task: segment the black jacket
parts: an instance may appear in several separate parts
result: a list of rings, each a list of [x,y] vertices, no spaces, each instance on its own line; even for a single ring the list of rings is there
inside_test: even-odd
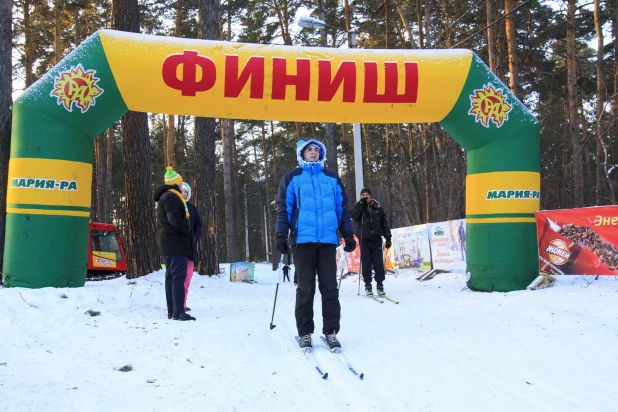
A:
[[[192,238],[190,228],[190,222],[186,215],[185,209],[182,201],[177,194],[167,191],[170,189],[180,190],[177,185],[162,185],[155,190],[153,196],[154,201],[157,202],[157,223],[158,243],[159,251],[162,256],[181,256],[192,257]]]
[[[359,200],[350,211],[351,219],[357,222],[356,227],[356,236],[360,239],[377,239],[383,236],[388,239],[392,237],[386,214],[378,202],[373,198],[368,206],[364,206]]]
[[[202,231],[202,221],[196,206],[191,203],[187,202],[187,206],[190,214],[190,228],[192,235],[191,239],[192,249],[192,256],[190,260],[197,264],[197,242],[200,240]]]

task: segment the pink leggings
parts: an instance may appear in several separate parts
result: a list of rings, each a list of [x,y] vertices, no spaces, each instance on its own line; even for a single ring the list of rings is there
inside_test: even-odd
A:
[[[194,266],[194,262],[189,260],[187,263],[187,271],[186,278],[184,283],[185,295],[184,307],[188,306],[186,304],[189,288],[190,283],[192,278]]]

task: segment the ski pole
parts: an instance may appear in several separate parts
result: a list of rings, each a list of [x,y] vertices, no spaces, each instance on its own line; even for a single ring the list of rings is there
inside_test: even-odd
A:
[[[274,329],[277,326],[273,324],[275,310],[278,292],[279,283],[279,279],[281,276],[281,265],[283,262],[283,254],[281,254],[279,269],[279,274],[278,281],[276,287],[276,291],[274,300],[273,309],[270,325],[270,330]],[[288,252],[289,254],[289,249]]]

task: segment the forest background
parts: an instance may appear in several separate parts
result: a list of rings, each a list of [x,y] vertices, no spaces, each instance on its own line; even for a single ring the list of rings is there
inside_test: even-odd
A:
[[[460,0],[262,0],[0,0],[0,269],[3,256],[12,99],[38,79],[91,34],[103,28],[168,36],[291,46],[350,47],[349,29],[357,30],[357,47],[365,49],[436,49],[465,48],[473,50],[505,84],[539,119],[541,127],[541,209],[553,209],[616,204],[618,193],[618,123],[618,49],[616,41],[618,26],[618,1]],[[352,124],[298,123],[200,118],[162,114],[129,112],[105,133],[94,139],[92,220],[117,224],[128,252],[128,278],[140,277],[161,267],[156,242],[153,189],[162,183],[166,165],[172,165],[193,188],[193,199],[205,223],[197,270],[202,274],[217,273],[220,261],[272,261],[275,268],[279,257],[273,243],[277,188],[282,175],[296,166],[295,141],[310,136],[325,141],[328,153],[327,168],[338,170],[352,203],[355,197]],[[361,124],[364,180],[387,212],[392,228],[465,217],[466,152],[436,123],[428,124]],[[325,30],[300,29],[296,23],[301,15],[311,15],[327,22]]]

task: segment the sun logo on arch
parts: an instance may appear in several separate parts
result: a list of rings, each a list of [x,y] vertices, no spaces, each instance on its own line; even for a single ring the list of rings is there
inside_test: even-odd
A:
[[[81,113],[85,113],[90,107],[95,105],[95,100],[105,91],[96,84],[100,79],[95,76],[96,70],[86,70],[79,64],[69,70],[60,72],[54,80],[54,88],[50,94],[51,97],[57,97],[57,105],[62,105],[67,111],[72,112],[73,107],[73,103],[80,108]]]
[[[508,119],[508,113],[512,110],[512,106],[508,103],[502,89],[496,89],[491,83],[483,86],[483,89],[477,89],[470,95],[471,107],[468,114],[475,116],[475,122],[480,123],[488,129],[490,119],[499,129]]]

